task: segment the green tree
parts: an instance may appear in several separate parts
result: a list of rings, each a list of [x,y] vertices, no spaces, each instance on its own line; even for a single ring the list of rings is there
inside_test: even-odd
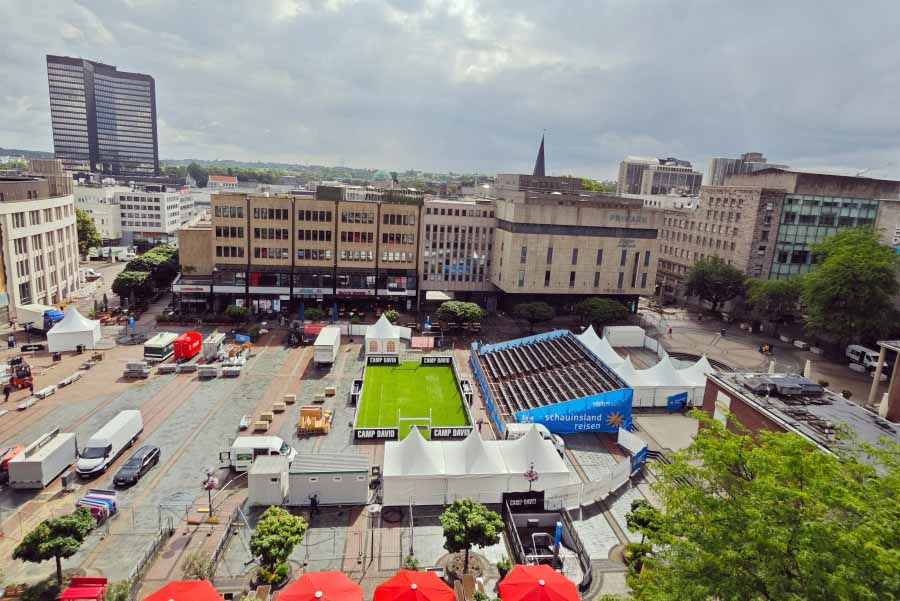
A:
[[[786,280],[749,280],[748,285],[748,302],[755,318],[775,324],[776,328],[775,334],[777,335],[777,326],[784,323],[798,311],[801,292],[800,282],[794,278]]]
[[[129,601],[131,587],[131,583],[125,579],[114,583],[110,584],[106,590],[104,601]]]
[[[395,310],[386,310],[383,314],[390,323],[395,323],[399,316],[399,312]]]
[[[458,499],[441,514],[439,519],[445,539],[444,547],[448,552],[453,553],[464,551],[464,573],[468,571],[469,550],[474,546],[481,547],[490,546],[498,543],[504,526],[504,522],[499,514],[470,499]]]
[[[802,297],[806,330],[812,334],[835,340],[841,344],[888,337],[895,331],[898,315],[894,302],[900,290],[897,279],[900,256],[888,247],[881,245],[873,228],[852,228],[840,231],[813,248],[816,268],[804,277],[802,283]]]
[[[513,316],[518,319],[525,321],[529,323],[530,329],[533,333],[535,324],[550,321],[556,316],[555,311],[552,306],[544,302],[529,302],[517,304],[513,308]]]
[[[642,533],[642,544],[645,539],[644,532],[655,531],[658,527],[661,516],[658,510],[654,507],[645,499],[634,499],[631,504],[630,511],[626,516],[626,524],[629,530]]]
[[[435,314],[436,319],[443,321],[467,323],[471,322],[478,321],[484,317],[485,312],[477,303],[458,301],[446,301],[439,306]]]
[[[615,193],[616,189],[616,183],[609,181],[600,181],[584,178],[581,179],[583,189],[587,191],[593,191],[608,194]]]
[[[672,465],[660,465],[654,487],[661,508],[657,519],[633,519],[628,523],[645,536],[651,552],[642,558],[644,569],[627,577],[636,599],[644,601],[721,599],[818,601],[899,599],[900,595],[900,519],[896,500],[900,497],[900,446],[894,444],[835,455],[822,451],[799,435],[781,432],[749,433],[730,415],[728,427],[703,412],[693,412],[702,424],[690,447],[674,455]]]
[[[165,245],[156,247],[133,259],[126,264],[124,271],[149,272],[153,285],[159,289],[167,288],[178,274],[179,267],[178,250],[172,246]]]
[[[304,313],[304,319],[311,321],[320,321],[325,318],[325,313],[322,309],[315,307],[311,307],[309,308],[305,308]]]
[[[88,212],[80,209],[76,209],[76,225],[79,253],[82,255],[87,255],[90,249],[99,247],[103,244],[101,237],[97,230],[92,217]]]
[[[119,296],[121,300],[130,299],[134,297],[135,299],[146,298],[152,295],[153,289],[150,272],[132,271],[122,271],[116,277],[111,286],[112,291]]]
[[[718,311],[719,305],[744,294],[745,290],[745,277],[742,272],[719,257],[712,256],[699,260],[690,268],[685,282],[688,294],[697,296],[702,299],[711,303],[713,312]]]
[[[628,315],[628,309],[623,305],[617,301],[611,299],[601,298],[591,298],[580,302],[575,307],[575,312],[583,322],[587,324],[598,325],[625,320]]]
[[[195,163],[191,163],[187,168],[187,172],[197,183],[197,187],[204,188],[207,186],[208,182],[209,173],[206,169]]]
[[[235,305],[229,305],[224,310],[224,314],[235,323],[242,323],[248,318],[250,313],[249,309]]]
[[[43,521],[33,530],[26,535],[13,551],[13,559],[20,559],[28,562],[39,563],[53,558],[56,563],[57,584],[61,587],[63,581],[61,560],[73,556],[78,551],[86,536],[97,524],[87,508],[78,508],[72,513],[56,518]]]
[[[271,584],[282,580],[288,575],[287,559],[296,545],[300,543],[308,527],[306,520],[301,516],[294,516],[284,509],[279,507],[269,507],[260,517],[250,541],[250,548],[255,557],[259,557],[260,563],[258,570],[258,576],[262,580]]]
[[[182,563],[182,572],[187,579],[192,579],[203,580],[211,578],[214,572],[212,561],[208,553],[197,550],[186,555]]]

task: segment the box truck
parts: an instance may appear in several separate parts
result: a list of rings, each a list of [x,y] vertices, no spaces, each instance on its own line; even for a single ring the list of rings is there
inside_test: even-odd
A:
[[[169,332],[160,332],[148,340],[144,344],[144,360],[152,362],[161,362],[174,354],[174,341],[178,338],[177,334]]]
[[[314,343],[314,361],[318,364],[333,364],[339,352],[341,332],[339,326],[328,326],[321,330]]]
[[[58,428],[39,438],[13,457],[8,463],[9,485],[15,489],[40,489],[46,486],[77,460],[77,444],[75,435],[71,433],[61,433]]]
[[[173,342],[174,357],[176,361],[187,361],[191,359],[199,353],[202,347],[202,337],[200,333],[195,331],[188,331],[177,337]]]
[[[64,316],[62,312],[55,307],[41,304],[27,304],[16,306],[16,321],[19,325],[23,326],[26,331],[45,335],[58,322],[62,320]]]
[[[222,467],[229,467],[238,472],[246,472],[250,467],[254,459],[259,456],[270,455],[280,455],[288,457],[289,462],[294,460],[297,454],[296,450],[277,436],[239,436],[233,443],[230,450],[220,452],[219,457]]]
[[[224,349],[225,333],[214,332],[203,340],[203,345],[202,350],[205,361],[210,362],[214,361],[219,357],[220,353],[224,353]]]
[[[83,477],[88,477],[105,472],[124,450],[132,446],[142,432],[143,428],[142,416],[140,410],[126,410],[120,412],[92,436],[88,440],[76,463],[76,472]]]

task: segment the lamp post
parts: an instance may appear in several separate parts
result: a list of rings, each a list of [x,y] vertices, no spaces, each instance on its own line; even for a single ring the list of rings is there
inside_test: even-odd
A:
[[[209,307],[210,311],[214,314],[215,312],[215,308],[214,285],[217,268],[213,267],[210,274]]]
[[[212,495],[212,491],[219,488],[219,480],[215,475],[215,471],[210,468],[207,468],[206,473],[206,479],[201,486],[208,492],[208,497],[209,509],[208,516],[211,518],[213,514]]]
[[[535,471],[533,462],[531,462],[528,470],[523,474],[524,478],[528,481],[529,485],[529,492],[531,492],[533,483],[537,481],[539,477],[538,473]]]

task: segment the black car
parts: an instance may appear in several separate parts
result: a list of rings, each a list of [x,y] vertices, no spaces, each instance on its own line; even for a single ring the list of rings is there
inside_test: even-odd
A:
[[[136,484],[140,478],[158,463],[160,455],[160,449],[154,446],[148,445],[139,448],[120,469],[114,478],[113,483],[117,486],[124,486]]]

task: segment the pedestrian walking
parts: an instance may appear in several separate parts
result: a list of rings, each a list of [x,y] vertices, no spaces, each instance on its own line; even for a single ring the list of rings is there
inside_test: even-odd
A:
[[[669,327],[668,330],[668,335],[671,339],[672,335],[672,331],[673,331],[671,327]]]
[[[34,393],[34,388],[33,381],[29,382],[29,391],[32,396]]]
[[[11,388],[9,384],[8,384],[4,386],[4,391],[3,389],[4,395],[4,403],[8,402],[11,391]]]
[[[11,333],[10,333],[7,338],[8,349],[14,349],[16,342],[15,335]]]
[[[481,433],[483,424],[484,423],[484,419],[483,417],[479,417],[476,422],[479,434]]]
[[[319,503],[318,498],[316,494],[310,496],[310,515],[317,514],[319,513]]]

